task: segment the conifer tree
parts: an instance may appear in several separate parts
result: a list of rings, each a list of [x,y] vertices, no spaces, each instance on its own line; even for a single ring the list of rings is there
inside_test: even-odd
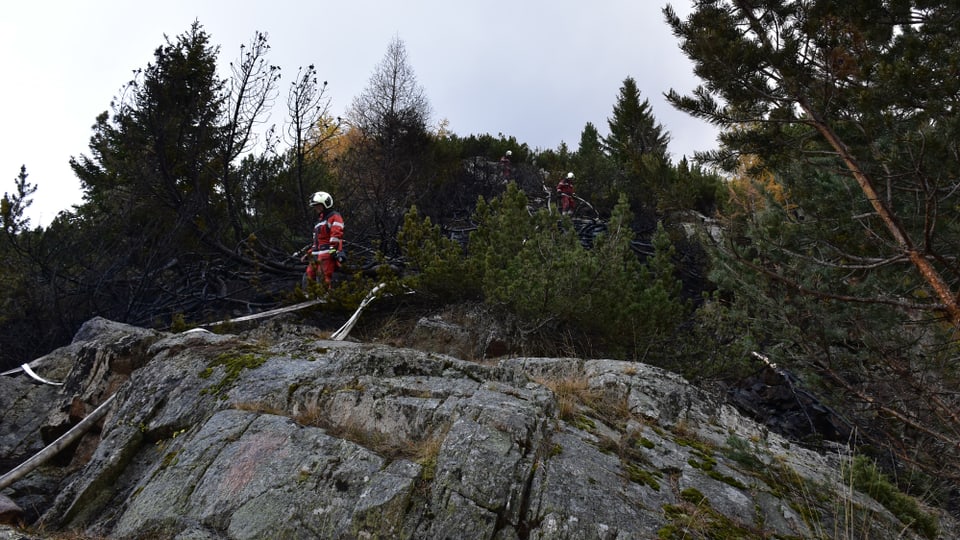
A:
[[[604,150],[603,142],[597,129],[592,123],[588,122],[581,133],[580,143],[576,152],[572,158],[573,166],[577,173],[576,189],[579,196],[590,202],[597,210],[605,215],[609,213],[612,209],[619,195],[614,189],[616,177],[616,169],[614,163]]]
[[[409,286],[444,302],[454,302],[475,297],[478,293],[477,276],[473,266],[468,260],[461,245],[442,234],[439,226],[432,223],[429,217],[421,217],[415,205],[404,215],[404,225],[398,233],[397,241],[412,273],[409,279]]]
[[[951,207],[960,160],[952,148],[958,132],[952,106],[960,94],[953,67],[960,59],[955,21],[960,9],[952,2],[898,2],[865,7],[859,3],[809,2],[774,2],[755,6],[744,1],[702,1],[684,22],[669,7],[665,13],[686,54],[694,61],[697,74],[706,81],[691,97],[672,92],[667,97],[677,107],[726,129],[721,136],[723,150],[705,156],[734,169],[737,156],[755,154],[771,169],[796,160],[824,173],[809,178],[828,178],[841,190],[855,190],[863,204],[849,205],[844,214],[859,222],[874,240],[863,244],[859,252],[836,251],[822,260],[826,265],[873,261],[874,268],[908,270],[925,284],[927,301],[902,303],[904,309],[920,308],[943,315],[960,328],[960,268],[951,262],[956,233],[944,208]],[[808,216],[819,209],[806,206]]]
[[[0,226],[9,237],[13,237],[29,227],[30,219],[24,214],[33,201],[32,197],[36,191],[37,186],[30,183],[27,178],[26,166],[22,166],[19,174],[15,180],[16,191],[12,195],[6,192],[0,200]]]
[[[418,82],[402,40],[395,38],[390,43],[384,57],[371,76],[365,89],[355,97],[346,116],[351,129],[356,130],[357,140],[343,160],[340,172],[350,180],[343,183],[340,198],[353,201],[352,207],[346,209],[356,235],[378,242],[384,252],[394,256],[398,250],[395,238],[403,219],[403,212],[415,204],[421,209],[425,208],[430,192],[428,187],[434,179],[427,157],[431,155],[431,141],[427,128],[431,111],[424,89]]]
[[[960,175],[955,104],[960,96],[955,67],[960,61],[959,7],[954,1],[861,3],[716,0],[700,2],[684,21],[669,7],[664,13],[704,83],[687,97],[671,91],[667,98],[679,108],[723,128],[721,150],[700,156],[723,166],[747,181],[730,183],[735,198],[726,203],[724,241],[718,245],[712,276],[721,292],[710,307],[724,340],[742,353],[760,350],[780,366],[801,374],[806,382],[833,394],[834,402],[852,421],[870,426],[859,433],[902,463],[916,466],[956,486],[960,469],[943,464],[958,462],[960,423],[957,418],[955,341],[960,322],[960,270],[954,258],[960,235],[954,215]]]
[[[162,283],[173,276],[161,270],[175,264],[190,264],[189,257],[218,242],[216,232],[229,224],[219,183],[221,169],[216,159],[224,145],[222,125],[223,83],[216,75],[217,49],[210,44],[210,36],[195,22],[188,31],[154,50],[154,60],[129,83],[120,100],[113,103],[112,115],[105,112],[98,117],[90,143],[91,155],[71,160],[71,166],[81,182],[85,201],[77,212],[90,226],[75,234],[56,226],[55,233],[71,234],[76,256],[70,260],[93,309],[118,321],[144,323],[156,317],[157,306],[174,300],[158,291],[177,289],[173,283]],[[101,256],[104,252],[112,255],[105,261]]]
[[[29,181],[26,167],[22,166],[19,174],[14,180],[14,192],[5,192],[0,202],[0,371],[32,360],[46,353],[55,345],[70,337],[70,329],[58,324],[65,314],[57,311],[56,299],[52,298],[49,284],[59,265],[57,261],[45,255],[44,232],[42,228],[31,229],[30,220],[25,213],[32,203],[37,186]]]
[[[217,49],[210,45],[210,36],[195,22],[188,32],[156,49],[153,60],[129,85],[122,100],[116,102],[113,117],[104,113],[97,121],[90,146],[93,155],[71,160],[71,164],[81,183],[88,206],[85,210],[128,215],[134,228],[144,221],[167,220],[161,225],[172,232],[190,223],[211,227],[217,216],[213,215],[221,195],[215,188],[217,175],[211,159],[223,145],[220,121],[223,82],[216,75]]]
[[[665,155],[670,137],[655,119],[648,99],[640,100],[640,92],[635,79],[627,77],[623,82],[613,109],[613,116],[607,120],[610,133],[604,140],[606,148],[615,161],[622,167],[629,168],[640,161],[643,155]]]
[[[524,330],[552,336],[572,336],[582,351],[599,349],[617,357],[638,358],[660,349],[686,314],[687,308],[679,297],[679,282],[674,275],[672,247],[664,232],[658,236],[656,255],[645,266],[631,247],[635,236],[630,227],[632,217],[627,200],[623,195],[613,210],[608,230],[598,237],[591,250],[584,248],[568,217],[557,221],[557,216],[544,210],[528,211],[526,196],[511,182],[504,195],[489,202],[479,200],[474,218],[479,227],[470,237],[469,263],[479,274],[483,301],[510,312],[526,325]]]
[[[633,207],[655,207],[657,191],[666,183],[665,179],[669,174],[669,159],[667,148],[670,137],[653,116],[649,100],[641,100],[636,81],[628,76],[623,82],[613,109],[613,116],[607,120],[610,132],[604,140],[605,149],[618,168],[618,181],[613,191],[628,193]]]

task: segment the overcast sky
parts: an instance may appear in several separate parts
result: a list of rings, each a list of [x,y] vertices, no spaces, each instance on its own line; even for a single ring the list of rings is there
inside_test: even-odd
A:
[[[338,1],[168,0],[157,4],[122,0],[7,2],[0,25],[0,68],[4,126],[0,131],[0,192],[12,192],[21,165],[26,165],[30,181],[39,187],[29,214],[33,225],[46,225],[59,212],[81,202],[80,188],[67,163],[71,156],[88,155],[92,124],[137,69],[152,62],[155,48],[187,31],[196,19],[220,48],[221,78],[230,75],[226,65],[239,57],[240,45],[248,43],[256,31],[267,32],[271,49],[268,60],[282,68],[281,93],[269,123],[283,124],[286,92],[300,66],[315,64],[320,80],[327,80],[332,113],[339,116],[365,87],[395,36],[404,42],[409,61],[432,106],[434,124],[445,118],[457,135],[504,133],[536,149],[557,149],[562,141],[575,151],[584,125],[591,121],[603,135],[624,78],[636,78],[642,99],[649,99],[654,116],[672,136],[670,151],[674,159],[716,146],[716,132],[710,125],[672,109],[662,97],[671,88],[687,94],[699,84],[660,12],[666,0],[493,0],[469,2],[446,0],[373,1],[369,0]],[[691,0],[669,2],[682,17],[690,12]]]

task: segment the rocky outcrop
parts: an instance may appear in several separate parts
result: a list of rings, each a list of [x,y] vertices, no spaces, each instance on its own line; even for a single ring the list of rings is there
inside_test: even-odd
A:
[[[854,491],[841,473],[850,458],[843,448],[824,454],[797,447],[676,375],[640,363],[556,358],[506,358],[492,365],[417,350],[330,340],[316,329],[273,321],[238,335],[157,333],[97,319],[87,324],[71,345],[49,355],[42,373],[68,382],[61,388],[38,386],[21,376],[0,378],[0,405],[11,411],[0,427],[0,453],[6,466],[21,462],[110,395],[117,394],[104,422],[73,447],[2,492],[26,511],[25,522],[44,531],[70,531],[112,538],[484,538],[497,539],[610,538],[824,538],[854,526],[848,537],[917,538],[923,537],[871,498]],[[957,532],[950,516],[939,516],[943,538]]]

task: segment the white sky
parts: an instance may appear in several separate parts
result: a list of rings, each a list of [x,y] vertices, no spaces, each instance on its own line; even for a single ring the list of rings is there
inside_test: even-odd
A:
[[[286,93],[300,66],[316,65],[319,79],[327,81],[332,113],[340,116],[366,85],[394,36],[404,41],[408,59],[431,104],[435,122],[446,118],[452,131],[461,136],[504,133],[535,149],[557,149],[562,141],[575,151],[584,125],[591,121],[604,136],[623,79],[632,75],[656,118],[672,136],[670,151],[674,159],[716,146],[716,129],[671,108],[662,97],[671,88],[687,94],[699,83],[660,12],[668,0],[494,0],[468,2],[449,0],[314,0],[310,1],[182,0],[146,3],[123,0],[8,1],[0,21],[0,101],[4,109],[0,143],[0,192],[12,192],[22,164],[27,166],[28,180],[39,187],[29,214],[33,225],[47,225],[59,212],[81,202],[79,183],[68,166],[70,156],[89,155],[88,143],[96,116],[104,111],[135,70],[152,62],[154,49],[185,32],[196,19],[220,49],[221,78],[230,75],[226,64],[239,58],[240,44],[248,44],[256,31],[267,32],[271,49],[268,61],[283,68],[277,107],[269,123],[283,124]],[[682,17],[690,13],[692,0],[674,0],[670,3]]]

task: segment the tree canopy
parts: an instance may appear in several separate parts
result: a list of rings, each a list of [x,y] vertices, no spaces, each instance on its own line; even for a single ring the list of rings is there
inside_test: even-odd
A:
[[[722,136],[723,150],[709,157],[734,167],[734,156],[756,155],[772,167],[784,162],[803,163],[808,178],[829,176],[839,189],[857,190],[859,196],[843,211],[867,232],[868,237],[854,245],[834,244],[816,255],[824,265],[839,265],[853,271],[868,267],[912,272],[928,293],[924,300],[899,301],[905,309],[924,309],[942,314],[960,328],[960,272],[953,254],[957,241],[953,213],[943,211],[956,204],[958,159],[955,106],[959,88],[952,66],[960,60],[956,23],[960,8],[949,2],[894,2],[888,3],[780,2],[704,1],[683,21],[669,7],[664,11],[686,54],[694,61],[696,74],[705,81],[690,97],[671,92],[668,97],[676,106],[726,129]],[[815,217],[822,209],[834,215],[836,208],[803,207],[807,217]],[[897,304],[893,291],[882,291],[874,300]]]
[[[955,210],[960,179],[956,106],[960,93],[955,68],[960,59],[957,37],[960,8],[955,2],[813,2],[720,0],[699,2],[685,20],[666,7],[667,20],[703,82],[690,96],[671,91],[667,98],[677,107],[723,128],[720,150],[698,156],[722,166],[733,175],[723,207],[724,241],[717,245],[711,277],[721,291],[712,307],[726,313],[713,321],[717,335],[726,334],[742,356],[759,350],[835,395],[854,424],[872,426],[859,435],[901,461],[932,472],[942,466],[945,455],[955,463],[960,444],[956,394],[956,332],[960,327],[960,273],[955,252],[960,239]],[[960,469],[935,473],[955,485]]]

